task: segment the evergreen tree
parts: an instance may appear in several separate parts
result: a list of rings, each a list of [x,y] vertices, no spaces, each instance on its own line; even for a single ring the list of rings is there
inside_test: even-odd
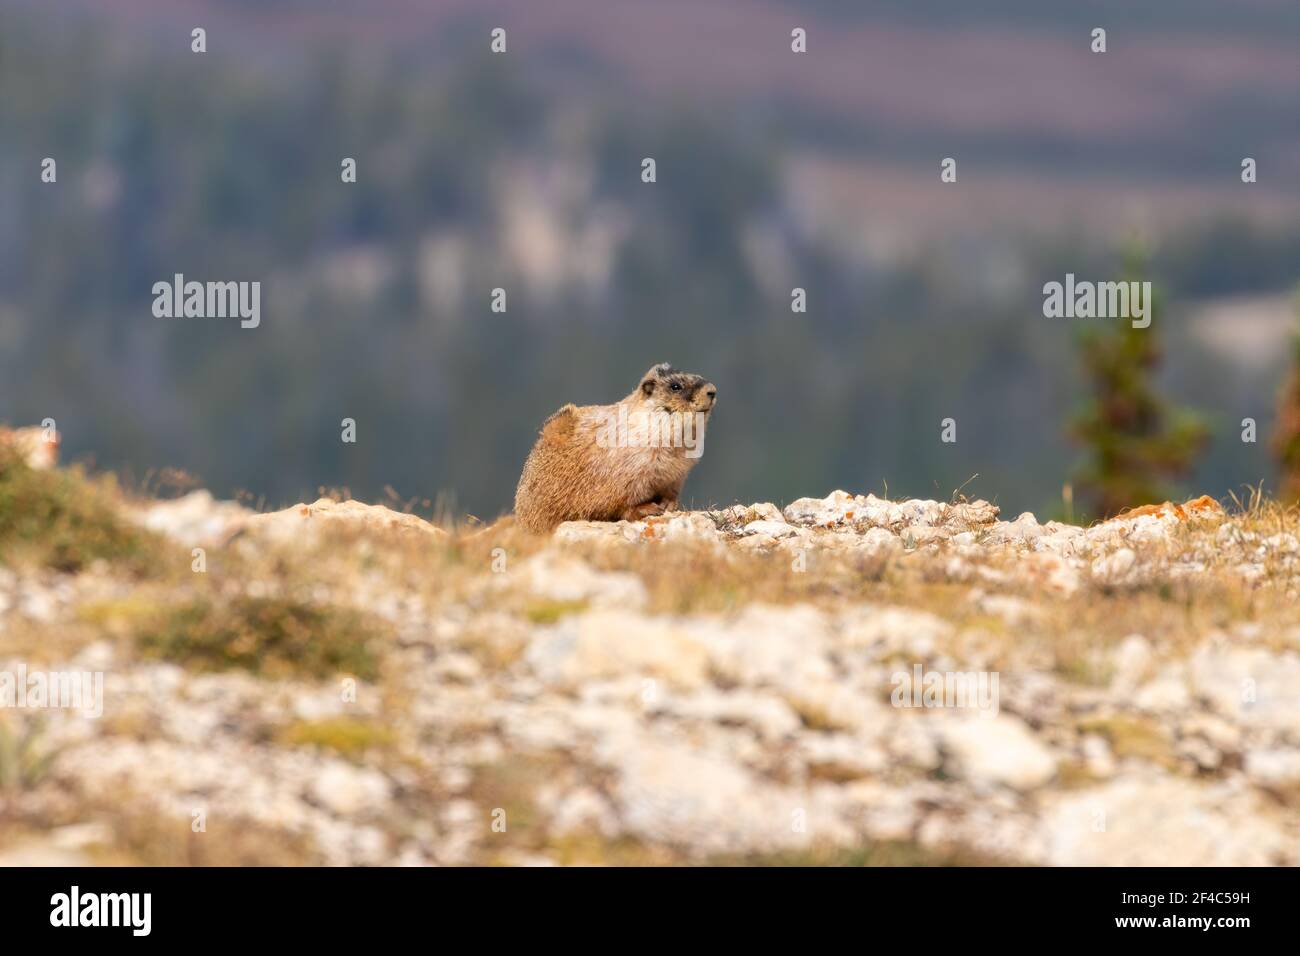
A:
[[[1272,442],[1274,453],[1277,457],[1280,471],[1278,494],[1280,500],[1289,503],[1300,503],[1300,333],[1293,342],[1293,359],[1290,371],[1278,395],[1277,406],[1277,420]],[[1300,314],[1300,290],[1296,296],[1297,314]]]
[[[1129,507],[1166,500],[1170,493],[1165,482],[1186,473],[1209,435],[1206,426],[1196,415],[1173,407],[1155,392],[1152,379],[1160,359],[1156,330],[1162,314],[1154,291],[1145,313],[1154,319],[1147,328],[1134,328],[1131,317],[1094,320],[1079,339],[1084,374],[1092,396],[1070,425],[1070,437],[1086,448],[1086,462],[1075,478],[1085,501],[1090,503],[1094,517],[1110,517]],[[1139,253],[1127,254],[1124,281],[1138,280],[1144,272],[1145,258]]]

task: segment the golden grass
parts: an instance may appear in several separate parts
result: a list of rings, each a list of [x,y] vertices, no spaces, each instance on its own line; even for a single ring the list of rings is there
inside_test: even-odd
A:
[[[204,821],[204,830],[194,832],[192,818],[160,814],[138,804],[127,807],[98,807],[95,816],[111,828],[112,842],[107,847],[91,848],[90,855],[99,865],[168,867],[187,866],[319,866],[323,861],[308,837],[248,820],[227,820],[210,813]]]
[[[397,737],[393,730],[376,721],[343,716],[312,721],[297,721],[281,729],[276,735],[277,742],[283,746],[296,747],[310,747],[334,753],[351,760],[357,760],[372,751],[389,749],[396,743]]]

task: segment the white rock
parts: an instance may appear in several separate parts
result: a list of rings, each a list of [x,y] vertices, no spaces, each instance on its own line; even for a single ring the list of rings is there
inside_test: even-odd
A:
[[[1048,836],[1047,863],[1058,866],[1262,866],[1296,862],[1298,848],[1295,839],[1287,836],[1263,802],[1247,791],[1225,785],[1204,785],[1162,775],[1138,779],[1121,779],[1083,791],[1068,792],[1047,798],[1043,822]]]
[[[538,677],[551,684],[572,688],[586,681],[635,674],[662,678],[682,687],[693,688],[706,682],[710,657],[704,646],[692,636],[691,629],[680,623],[649,617],[633,612],[608,609],[567,616],[553,627],[540,631],[526,654],[526,660]]]
[[[853,650],[871,650],[875,656],[900,653],[915,657],[925,657],[933,653],[940,644],[952,636],[953,628],[945,620],[929,612],[890,606],[877,607],[863,606],[847,612],[842,618],[835,646]]]
[[[1082,580],[1080,572],[1070,559],[1051,550],[1037,553],[1031,564],[1027,555],[1023,558],[1028,564],[1027,573],[1040,579],[1048,591],[1066,597],[1072,596],[1081,588]]]
[[[739,725],[753,728],[763,740],[773,742],[794,736],[800,729],[802,724],[797,714],[780,697],[743,690],[728,692],[703,690],[689,696],[671,699],[662,705],[663,711],[679,717],[728,725]]]
[[[647,520],[643,537],[659,541],[692,540],[711,542],[721,542],[722,536],[715,521],[704,513],[691,512],[689,513],[674,513],[664,516],[658,516]]]
[[[1180,669],[1171,667],[1164,670],[1156,677],[1139,687],[1133,696],[1133,704],[1141,710],[1152,713],[1175,713],[1184,711],[1190,700],[1190,694],[1186,680],[1179,671]]]
[[[17,608],[21,614],[35,622],[42,623],[51,623],[59,616],[62,602],[54,589],[41,587],[33,582],[25,590],[20,592],[18,596]]]
[[[473,773],[467,768],[459,766],[447,766],[442,769],[439,776],[442,786],[451,793],[458,793],[467,790],[473,781]]]
[[[1180,737],[1197,736],[1202,737],[1218,750],[1227,753],[1235,753],[1242,749],[1242,731],[1236,724],[1200,710],[1194,710],[1179,723],[1178,732]]]
[[[197,490],[177,499],[151,502],[135,513],[136,520],[145,527],[181,543],[193,546],[208,546],[222,542],[235,527],[256,513],[232,501],[216,501],[208,490]]]
[[[1114,679],[1116,691],[1130,692],[1145,678],[1152,659],[1152,651],[1150,643],[1140,634],[1131,634],[1122,640],[1111,656],[1113,666],[1115,671]]]
[[[89,644],[78,653],[73,659],[73,664],[79,669],[89,671],[107,671],[113,666],[117,656],[113,644],[106,640],[98,640]]]
[[[784,523],[785,519],[780,509],[770,502],[763,502],[750,505],[737,505],[723,511],[724,516],[735,523],[743,525],[759,520],[775,521]]]
[[[560,524],[553,533],[553,540],[557,542],[577,542],[592,541],[611,544],[641,540],[646,526],[643,522],[634,522],[568,521]]]
[[[942,522],[947,512],[947,507],[939,502],[932,500],[911,499],[897,504],[902,513],[904,522],[912,527],[914,533],[918,531],[920,527],[928,527],[936,525]]]
[[[1300,551],[1300,538],[1293,534],[1283,532],[1275,534],[1263,540],[1265,549],[1276,554],[1294,554]]]
[[[616,778],[611,791],[623,831],[655,844],[675,846],[692,855],[758,852],[807,845],[818,832],[818,820],[809,814],[807,803],[798,796],[766,782],[718,754],[704,754],[685,746],[644,737],[605,748],[603,758],[615,768]]]
[[[794,524],[819,526],[823,527],[844,522],[847,513],[856,509],[854,497],[843,491],[837,490],[823,499],[805,498],[798,499],[786,506],[783,513],[786,520]]]
[[[827,625],[825,614],[805,604],[786,607],[766,605],[750,605],[735,619],[697,619],[691,628],[695,637],[707,647],[712,667],[727,680],[750,687],[762,686],[788,688],[798,684],[833,680],[834,672],[825,656]]]
[[[844,798],[851,806],[853,815],[858,817],[865,834],[871,839],[883,841],[910,841],[915,839],[916,829],[924,818],[926,804],[936,802],[940,796],[940,791],[928,782],[899,786],[864,779],[851,782],[840,789]]]
[[[435,660],[430,672],[439,679],[458,683],[469,684],[474,682],[481,676],[482,667],[474,657],[468,654],[456,652],[452,652],[439,655]]]
[[[1252,751],[1246,754],[1244,764],[1245,773],[1251,781],[1260,786],[1290,788],[1300,784],[1300,749],[1275,750]]]
[[[856,732],[866,731],[881,724],[885,708],[884,704],[839,680],[813,678],[805,672],[791,677],[781,688],[782,695],[798,712],[806,723],[818,728]]]
[[[597,834],[607,837],[612,837],[618,834],[618,821],[613,810],[605,799],[593,789],[586,787],[579,787],[556,796],[549,807],[550,830],[558,835],[579,834]]]
[[[940,752],[937,734],[931,722],[932,713],[916,711],[910,713],[905,711],[906,718],[892,721],[888,727],[888,733],[883,736],[883,742],[894,761],[900,766],[912,768],[925,773],[936,771],[942,766],[943,756]]]
[[[113,841],[113,829],[106,824],[99,822],[88,822],[57,827],[49,832],[50,843],[61,850],[80,850],[93,846],[111,846]]]
[[[1087,734],[1082,739],[1081,743],[1085,764],[1089,772],[1095,776],[1102,778],[1107,778],[1114,775],[1116,768],[1116,764],[1109,744],[1104,737],[1094,734]]]
[[[798,529],[783,521],[756,520],[745,525],[742,532],[745,535],[766,535],[776,538],[791,537],[799,535]]]
[[[1216,712],[1228,719],[1247,726],[1268,728],[1293,733],[1300,724],[1300,654],[1289,652],[1277,654],[1263,648],[1237,648],[1203,645],[1192,656],[1188,664],[1193,694],[1207,701]]]
[[[859,537],[859,542],[862,549],[873,553],[885,550],[902,550],[902,543],[899,537],[886,529],[878,527],[872,527]]]
[[[822,776],[843,780],[849,780],[878,774],[887,768],[889,761],[886,752],[877,745],[848,734],[833,733],[807,735],[799,742],[799,754],[810,769]]]
[[[1006,785],[1018,790],[1028,790],[1042,785],[1052,778],[1056,771],[1056,759],[1022,722],[1006,714],[1000,714],[994,717],[945,715],[945,719],[935,722],[942,745],[952,759],[954,773],[977,783]]]
[[[578,558],[551,550],[544,550],[521,562],[505,574],[492,575],[493,584],[500,588],[518,586],[537,597],[559,602],[587,602],[594,606],[636,609],[645,605],[647,598],[645,586],[637,575],[629,572],[598,571]]]
[[[1096,559],[1091,566],[1091,572],[1093,579],[1102,584],[1119,585],[1130,583],[1137,564],[1137,555],[1131,548],[1123,547],[1111,554]]]
[[[367,768],[354,767],[339,761],[329,761],[311,783],[310,794],[318,804],[344,817],[365,812],[379,812],[385,809],[390,798],[390,785],[383,775]]]
[[[19,867],[23,868],[42,867],[89,867],[94,865],[93,858],[78,850],[71,850],[59,847],[48,840],[21,840],[0,848],[0,867]]]

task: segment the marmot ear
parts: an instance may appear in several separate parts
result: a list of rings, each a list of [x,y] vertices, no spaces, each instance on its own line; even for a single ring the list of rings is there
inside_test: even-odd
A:
[[[651,379],[647,379],[641,384],[641,389],[646,396],[652,395],[656,383]]]

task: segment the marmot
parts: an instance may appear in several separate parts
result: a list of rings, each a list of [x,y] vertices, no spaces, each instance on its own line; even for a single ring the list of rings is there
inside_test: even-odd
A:
[[[634,391],[616,404],[601,406],[565,406],[546,420],[523,469],[515,498],[516,519],[529,530],[548,533],[564,520],[637,520],[676,509],[685,478],[702,453],[705,426],[716,401],[716,387],[701,376],[676,370],[667,362],[649,368]]]

